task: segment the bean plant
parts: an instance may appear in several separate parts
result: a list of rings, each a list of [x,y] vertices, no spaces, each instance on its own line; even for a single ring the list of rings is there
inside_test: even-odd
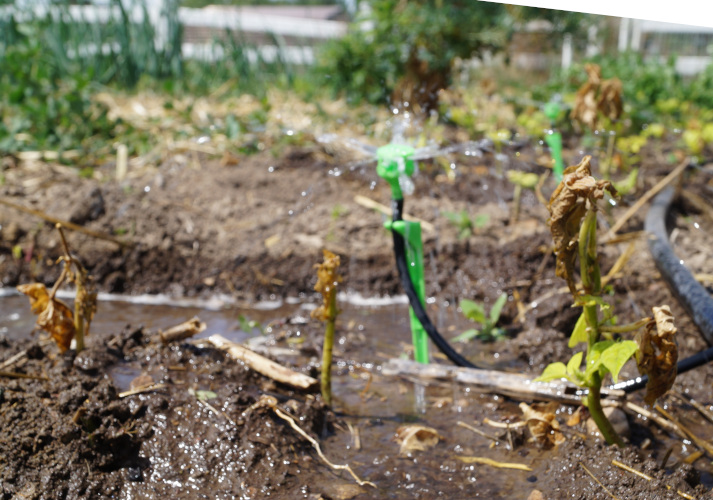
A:
[[[601,385],[608,373],[616,383],[620,370],[631,357],[635,357],[640,372],[649,376],[645,401],[651,405],[672,386],[676,375],[677,348],[673,337],[676,332],[669,306],[653,307],[654,318],[646,318],[628,325],[614,325],[610,306],[603,299],[596,240],[597,220],[597,201],[602,199],[606,192],[615,197],[616,191],[609,181],[596,179],[591,176],[590,157],[586,156],[580,164],[566,169],[562,181],[551,197],[548,207],[551,216],[549,222],[554,241],[557,259],[556,274],[566,280],[576,306],[582,307],[583,311],[570,338],[569,346],[574,347],[585,342],[586,350],[575,353],[567,363],[557,362],[547,366],[538,381],[548,381],[564,378],[589,391],[583,400],[607,443],[623,446],[623,442],[604,413],[601,404]],[[615,340],[612,335],[638,331],[634,340]],[[577,287],[574,270],[577,257],[579,258],[581,285]]]

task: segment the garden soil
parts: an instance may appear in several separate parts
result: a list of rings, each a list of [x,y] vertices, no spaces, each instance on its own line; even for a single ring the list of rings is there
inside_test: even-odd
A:
[[[336,377],[368,377],[383,392],[369,400],[369,386],[359,385],[353,400],[329,410],[314,391],[295,390],[257,374],[213,347],[198,343],[160,344],[154,332],[128,327],[77,355],[71,350],[64,353],[35,335],[20,343],[0,337],[0,361],[24,350],[27,356],[4,370],[32,378],[3,378],[0,388],[0,497],[5,498],[395,498],[681,498],[677,491],[702,499],[713,486],[709,456],[690,457],[697,447],[637,414],[627,417],[631,430],[625,450],[607,447],[585,431],[586,410],[565,427],[566,442],[554,448],[530,440],[526,430],[491,429],[496,444],[470,445],[475,435],[458,420],[513,422],[520,421],[519,401],[436,385],[427,389],[427,421],[439,421],[440,443],[433,450],[400,454],[392,439],[399,419],[357,417],[349,409],[373,403],[374,410],[403,395],[404,382],[388,381],[355,331],[348,328]],[[194,151],[169,154],[157,165],[132,166],[126,179],[116,181],[113,164],[96,169],[92,178],[81,178],[72,167],[13,161],[5,167],[1,197],[36,214],[1,205],[0,276],[4,288],[35,281],[51,284],[58,278],[62,244],[53,224],[37,216],[37,211],[110,236],[114,241],[68,230],[68,245],[89,270],[101,291],[130,295],[153,294],[201,299],[223,294],[239,305],[290,297],[314,302],[315,266],[324,247],[340,255],[345,291],[366,296],[401,294],[384,216],[363,199],[389,205],[388,187],[375,176],[373,163],[343,156],[318,143],[248,156],[211,158]],[[546,210],[533,191],[523,191],[519,218],[512,219],[513,186],[498,174],[500,167],[545,173],[537,148],[507,149],[507,163],[489,152],[422,164],[413,197],[407,197],[406,212],[424,223],[427,294],[454,305],[461,297],[491,303],[504,291],[511,297],[500,319],[511,334],[504,344],[513,370],[538,374],[547,363],[568,359],[567,337],[578,316],[555,274]],[[603,246],[602,266],[605,273],[631,243],[635,255],[611,282],[612,302],[622,324],[648,314],[653,305],[669,304],[676,318],[682,357],[706,347],[702,337],[661,279],[647,251],[643,236]],[[673,225],[681,256],[696,273],[709,273],[705,266],[709,253],[712,222],[700,209],[681,201]],[[688,396],[710,405],[711,367],[682,375],[676,389],[684,399],[669,397],[663,404],[707,440],[713,430],[686,400]],[[602,225],[611,225],[630,205],[675,166],[662,160],[659,153],[644,154],[638,189],[600,212]],[[297,357],[276,360],[306,374],[318,375],[319,324],[308,324]],[[346,472],[329,469],[314,447],[274,410],[294,417],[296,424],[360,475],[377,486],[359,485]],[[113,371],[130,365],[134,386],[147,380],[161,384],[160,390],[126,397]],[[710,201],[713,173],[706,166],[691,173],[683,187]],[[529,464],[530,472],[463,463],[457,456],[482,454],[500,462]],[[642,229],[645,206],[619,232],[630,235]],[[457,226],[450,219],[463,212],[481,224]],[[650,481],[614,466],[614,459],[651,476]],[[557,414],[562,421],[570,420],[576,408],[562,405]],[[480,348],[475,342],[458,348],[470,356]],[[556,186],[550,177],[541,188],[546,198]],[[637,375],[628,364],[622,376]]]

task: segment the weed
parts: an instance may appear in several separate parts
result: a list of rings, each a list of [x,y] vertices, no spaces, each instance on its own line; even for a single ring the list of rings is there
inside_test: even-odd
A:
[[[469,238],[475,231],[484,227],[489,222],[489,216],[486,214],[478,214],[473,220],[465,209],[459,212],[444,211],[444,216],[455,226],[458,231],[458,239],[464,239]]]
[[[505,336],[505,330],[496,326],[499,320],[502,309],[507,301],[507,294],[505,293],[500,295],[491,308],[488,315],[486,317],[485,305],[466,299],[460,300],[460,307],[464,316],[469,319],[481,325],[481,329],[470,329],[462,333],[452,340],[457,341],[464,342],[476,337],[484,341],[491,341],[499,339]]]
[[[240,328],[243,332],[250,334],[255,330],[259,331],[261,335],[264,334],[264,329],[260,322],[256,321],[257,320],[252,320],[241,314],[238,317]]]

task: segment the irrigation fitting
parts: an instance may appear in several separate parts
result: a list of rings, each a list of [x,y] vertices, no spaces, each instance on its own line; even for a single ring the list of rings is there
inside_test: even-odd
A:
[[[429,363],[428,349],[428,337],[455,365],[473,368],[478,368],[459,354],[453,348],[438,331],[431,321],[425,309],[425,287],[423,257],[423,248],[420,222],[403,221],[403,194],[412,194],[414,187],[410,177],[415,171],[414,148],[400,144],[391,144],[377,149],[377,174],[388,182],[392,189],[392,220],[384,225],[392,231],[395,257],[400,279],[410,303],[410,317],[415,361],[425,364]]]

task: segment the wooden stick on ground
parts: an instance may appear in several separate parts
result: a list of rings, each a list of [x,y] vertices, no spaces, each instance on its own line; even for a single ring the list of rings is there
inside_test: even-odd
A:
[[[204,331],[206,328],[206,324],[200,321],[199,317],[193,317],[193,318],[178,325],[172,327],[164,331],[160,331],[159,334],[161,340],[165,345],[172,342],[184,340]]]
[[[578,393],[579,388],[571,384],[563,382],[535,382],[526,375],[496,371],[475,369],[434,364],[424,365],[409,360],[392,358],[387,361],[382,367],[382,376],[400,376],[418,380],[426,384],[430,381],[447,381],[470,385],[472,389],[490,393],[499,394],[521,400],[537,400],[556,401],[571,404],[582,404],[582,395]],[[602,398],[611,401],[624,399],[625,393],[621,390],[609,390],[602,388]]]
[[[95,238],[111,242],[123,247],[126,246],[132,247],[134,243],[122,241],[107,234],[89,229],[71,222],[54,217],[43,212],[16,204],[6,199],[0,198],[0,203],[19,211],[44,219],[44,220],[55,224],[59,224],[67,229],[82,233]]]
[[[214,345],[216,348],[224,350],[232,357],[237,360],[244,362],[248,367],[261,374],[278,382],[302,389],[310,389],[318,385],[317,379],[291,370],[239,344],[230,341],[224,337],[216,334],[209,337],[207,341]]]
[[[605,242],[613,237],[635,213],[653,197],[667,186],[681,174],[689,164],[690,160],[688,158],[678,166],[646,193],[626,211],[624,215],[619,218],[606,234],[602,241]]]

